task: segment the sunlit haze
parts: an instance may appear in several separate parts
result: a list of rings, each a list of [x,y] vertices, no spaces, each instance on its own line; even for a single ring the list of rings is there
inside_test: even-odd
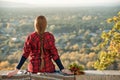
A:
[[[110,5],[118,5],[120,2],[120,0],[0,0],[3,1],[7,1],[11,2],[24,3],[31,4],[39,6],[90,6],[103,5],[101,6]]]

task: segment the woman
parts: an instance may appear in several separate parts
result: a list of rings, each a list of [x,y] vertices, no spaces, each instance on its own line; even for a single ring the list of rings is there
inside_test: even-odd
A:
[[[64,68],[59,57],[57,50],[55,46],[55,41],[54,37],[51,33],[47,32],[45,32],[47,24],[47,21],[45,17],[43,16],[38,16],[35,20],[34,25],[35,31],[33,32],[29,35],[28,36],[26,40],[24,45],[22,57],[21,57],[20,61],[16,67],[16,69],[11,72],[8,73],[8,77],[10,77],[16,74],[17,74],[17,73],[20,69],[28,57],[29,57],[28,71],[32,73],[36,73],[40,72],[44,73],[45,72],[51,73],[55,72],[55,66],[52,61],[52,59],[53,59],[59,68],[61,72],[68,74],[74,74],[71,71]]]

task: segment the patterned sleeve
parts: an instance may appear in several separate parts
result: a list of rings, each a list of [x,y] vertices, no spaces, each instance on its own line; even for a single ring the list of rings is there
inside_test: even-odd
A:
[[[28,58],[29,55],[31,50],[30,37],[31,36],[28,36],[24,44],[23,52],[23,56],[26,58]]]
[[[55,39],[53,35],[51,33],[50,37],[50,41],[49,42],[51,55],[54,61],[58,59],[59,57],[57,49],[55,45]]]

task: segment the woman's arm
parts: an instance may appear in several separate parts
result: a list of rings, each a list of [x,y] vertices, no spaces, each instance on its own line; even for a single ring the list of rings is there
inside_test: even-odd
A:
[[[65,68],[64,67],[62,64],[60,59],[58,58],[59,59],[55,60],[55,62],[59,68],[61,72],[61,70]]]
[[[15,70],[12,71],[8,73],[8,77],[14,76],[16,73],[17,75],[17,73],[21,68],[24,63],[28,57],[30,53],[31,47],[29,40],[31,38],[28,37],[25,42],[24,45],[23,54],[18,64],[15,69]]]
[[[19,70],[17,69],[16,69],[12,71],[6,74],[8,75],[6,76],[10,77],[17,74]]]
[[[22,65],[23,65],[27,58],[26,58],[23,56],[22,56],[16,68],[16,69],[20,70],[18,69],[21,69]]]
[[[68,74],[74,74],[69,70],[64,68],[64,67],[59,57],[58,52],[55,45],[55,40],[53,35],[51,35],[50,39],[51,39],[49,43],[50,47],[51,47],[50,52],[51,50],[52,57],[55,62],[59,68],[61,72]]]
[[[59,59],[55,60],[55,61],[61,72],[68,74],[75,74],[73,73],[69,70],[64,68],[62,64],[60,59]]]
[[[22,56],[15,70],[12,71],[8,73],[8,77],[10,77],[17,74],[20,69],[26,60],[28,58],[26,58],[23,56]]]

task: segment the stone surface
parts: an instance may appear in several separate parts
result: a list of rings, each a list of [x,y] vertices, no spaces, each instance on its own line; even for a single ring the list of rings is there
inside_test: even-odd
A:
[[[65,75],[58,73],[49,73],[35,74],[26,74],[20,73],[10,78],[7,77],[7,72],[9,71],[0,71],[0,80],[31,80],[29,79],[38,80],[120,80],[120,71],[113,71],[115,70],[110,71],[112,70],[102,71],[88,70],[86,72],[85,70],[85,75],[74,75],[76,76],[72,75]]]

